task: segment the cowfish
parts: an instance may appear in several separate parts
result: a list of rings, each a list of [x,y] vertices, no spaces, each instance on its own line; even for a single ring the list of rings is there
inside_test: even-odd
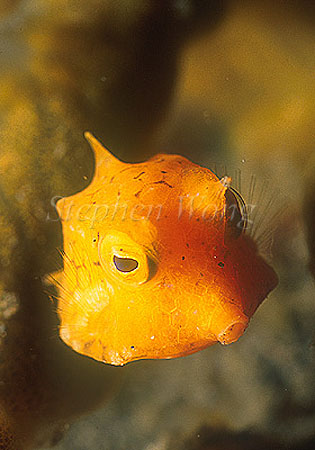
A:
[[[257,308],[279,282],[276,273],[260,254],[253,238],[246,231],[246,206],[240,195],[231,185],[231,179],[226,176],[220,179],[211,169],[199,166],[182,156],[171,154],[159,154],[144,162],[131,164],[120,161],[87,131],[85,135],[94,153],[95,161],[94,177],[88,187],[75,195],[57,200],[56,207],[62,223],[63,243],[63,269],[51,277],[58,290],[59,334],[62,340],[76,352],[111,365],[121,366],[132,361],[143,359],[166,359],[189,355],[216,343],[229,344],[238,340],[243,334]]]

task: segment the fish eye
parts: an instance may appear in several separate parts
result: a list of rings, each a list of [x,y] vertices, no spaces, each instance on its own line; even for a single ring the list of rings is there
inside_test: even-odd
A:
[[[157,261],[155,254],[151,254],[150,249],[136,242],[127,234],[119,231],[113,230],[100,239],[98,246],[98,250],[99,260],[102,268],[110,279],[117,281],[128,286],[137,286],[146,282],[153,277],[157,268],[157,264],[152,264],[150,260]]]
[[[246,227],[246,219],[247,215],[245,202],[241,195],[233,188],[229,187],[225,192],[226,204],[226,221],[225,240],[238,238],[242,233]]]
[[[117,270],[124,273],[128,273],[133,271],[137,269],[139,265],[137,260],[136,260],[132,258],[119,257],[115,255],[114,254],[113,261],[115,266]]]

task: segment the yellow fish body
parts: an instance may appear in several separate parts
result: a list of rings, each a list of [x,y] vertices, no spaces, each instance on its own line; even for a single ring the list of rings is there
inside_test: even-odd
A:
[[[178,155],[158,155],[143,163],[129,164],[119,161],[89,133],[85,134],[94,151],[96,166],[93,180],[86,190],[67,198],[59,200],[57,208],[62,221],[64,245],[64,269],[55,279],[59,289],[58,313],[60,318],[60,335],[64,342],[78,352],[109,364],[122,365],[134,360],[168,358],[184,356],[205,348],[217,342],[228,344],[237,340],[244,332],[253,313],[278,282],[275,272],[260,256],[252,239],[244,233],[240,206],[227,178],[221,180],[209,169],[201,167]]]

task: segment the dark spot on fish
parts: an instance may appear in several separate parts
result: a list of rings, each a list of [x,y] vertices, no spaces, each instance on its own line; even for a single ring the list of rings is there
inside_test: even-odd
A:
[[[133,350],[135,349],[135,346],[132,345],[130,348]]]
[[[180,259],[185,260],[185,256],[181,256],[183,257]]]
[[[93,240],[93,243],[95,243],[97,242],[97,238],[93,238],[92,242]]]
[[[142,172],[138,174],[138,175],[134,177],[134,179],[138,179],[139,177],[145,173],[145,171],[142,171]]]
[[[218,265],[219,267],[224,268],[224,263],[223,262],[219,262]]]
[[[186,243],[186,247],[189,248],[189,243]]]
[[[89,350],[93,343],[93,341],[89,341],[85,343],[84,346],[84,350],[87,351]]]
[[[137,199],[140,195],[143,189],[141,189],[141,190],[137,192],[134,194]]]
[[[205,275],[201,272],[200,271],[200,276],[203,277]]]
[[[166,174],[168,172],[163,170],[162,169],[161,173]]]
[[[173,186],[168,183],[164,180],[160,180],[152,183],[155,184],[162,184],[166,185],[170,188],[173,188]]]
[[[125,171],[128,170],[132,169],[130,168],[132,167],[128,167],[123,169],[118,173],[120,174]],[[116,174],[112,176],[110,180],[110,183],[112,183],[117,174]]]
[[[232,305],[236,305],[237,301],[236,303],[236,300],[233,298],[229,299],[225,299],[226,302]]]
[[[103,361],[106,361],[106,356],[107,358],[106,351],[106,346],[103,345],[103,352],[102,357]]]
[[[101,266],[100,262],[98,260],[97,262],[93,262],[94,265],[97,266]]]
[[[120,170],[119,174],[120,174],[128,170],[132,169],[132,167],[127,167],[125,168],[121,170]]]

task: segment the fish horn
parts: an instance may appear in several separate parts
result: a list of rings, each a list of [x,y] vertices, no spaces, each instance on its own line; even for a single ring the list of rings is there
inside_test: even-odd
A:
[[[98,139],[90,132],[86,131],[84,134],[84,136],[88,142],[94,153],[95,163],[95,168],[94,179],[95,179],[108,174],[108,170],[112,165],[121,164],[123,163],[115,157],[109,150],[104,147]]]

